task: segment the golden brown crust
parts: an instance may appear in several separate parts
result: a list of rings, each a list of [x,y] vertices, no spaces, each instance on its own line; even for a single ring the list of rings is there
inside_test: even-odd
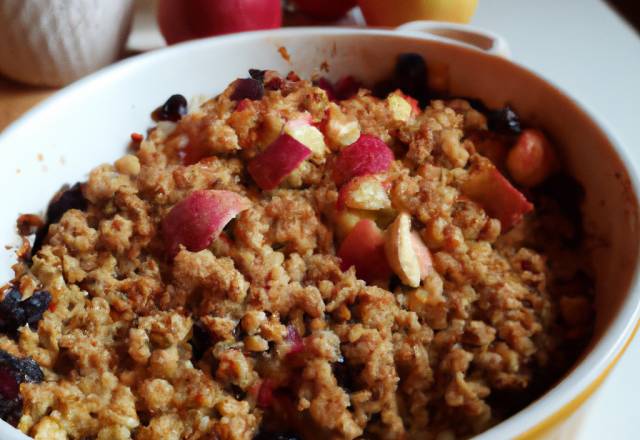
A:
[[[230,97],[234,86],[175,123],[161,123],[142,144],[136,154],[93,170],[82,192],[91,204],[86,212],[71,209],[50,230],[30,269],[24,262],[16,266],[16,282],[25,298],[37,288],[47,289],[53,296],[51,311],[45,313],[36,334],[22,327],[19,342],[0,335],[0,348],[19,356],[32,356],[43,368],[46,379],[42,384],[23,384],[24,413],[18,429],[36,438],[163,439],[251,439],[263,425],[294,428],[307,438],[356,438],[364,432],[380,438],[435,439],[437,435],[464,436],[485,430],[509,414],[493,395],[526,389],[560,375],[570,364],[558,362],[558,348],[569,338],[587,334],[592,319],[590,291],[552,296],[548,287],[557,282],[541,249],[550,248],[555,262],[575,256],[543,233],[535,212],[509,234],[500,236],[500,222],[462,192],[461,184],[467,177],[466,164],[479,158],[469,132],[486,130],[486,120],[465,101],[435,101],[420,114],[403,121],[395,117],[387,100],[378,100],[362,89],[353,99],[330,104],[325,92],[306,81],[267,75],[280,90],[269,89],[261,101],[248,102],[240,111]],[[433,256],[433,271],[414,288],[396,282],[371,287],[356,278],[353,268],[341,272],[334,239],[339,233],[338,191],[330,174],[345,139],[357,128],[388,142],[396,157],[389,171],[380,174],[393,207],[367,213],[384,230],[399,212],[406,212]],[[235,191],[253,201],[208,248],[198,252],[183,250],[172,260],[165,254],[161,219],[180,201],[201,188]],[[331,154],[305,162],[274,191],[260,191],[247,173],[246,164],[278,135],[286,122],[307,113],[322,128]],[[582,265],[561,276],[566,283],[587,265]],[[183,161],[188,153],[196,156],[194,164]],[[536,396],[526,394],[519,406]],[[365,216],[362,210],[350,210],[350,214]]]

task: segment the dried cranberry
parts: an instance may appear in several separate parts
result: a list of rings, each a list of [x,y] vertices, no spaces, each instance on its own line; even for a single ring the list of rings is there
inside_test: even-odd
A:
[[[16,426],[21,418],[23,409],[22,396],[19,392],[19,385],[26,382],[33,383],[41,383],[44,379],[44,375],[41,369],[32,358],[20,359],[0,349],[0,418],[4,420],[11,425]]]
[[[277,388],[276,384],[267,378],[262,381],[260,385],[257,398],[257,406],[261,408],[269,408],[274,402],[275,398],[273,392]]]
[[[168,121],[177,122],[187,113],[187,101],[185,97],[179,94],[174,94],[151,116],[158,121]]]
[[[0,302],[0,332],[16,337],[19,328],[28,324],[34,331],[37,327],[37,324],[42,318],[44,312],[48,310],[52,297],[49,292],[45,290],[37,291],[30,297],[22,301],[20,291],[12,287],[6,294],[2,302]]]
[[[10,374],[10,373],[0,368],[0,394],[6,399],[16,399],[19,394],[19,385],[16,381]]]
[[[265,71],[263,70],[253,69],[249,69],[249,73],[251,77],[252,78],[262,83],[264,80]]]
[[[344,76],[338,80],[335,86],[336,98],[339,100],[346,100],[351,98],[356,95],[362,86],[362,82],[358,80],[352,76]]]
[[[234,91],[230,97],[231,100],[237,101],[241,101],[247,99],[254,101],[260,100],[264,95],[264,87],[261,81],[251,78],[247,78],[243,79],[237,79],[236,86]]]
[[[42,247],[44,239],[48,232],[50,225],[59,222],[64,214],[71,209],[76,209],[82,211],[86,211],[88,206],[88,200],[84,198],[82,191],[81,185],[78,181],[73,187],[64,190],[59,197],[50,203],[47,209],[46,218],[46,223],[37,233],[31,252],[31,256],[35,255]]]
[[[290,348],[290,352],[287,354],[292,354],[304,350],[304,346],[301,338],[297,330],[292,324],[287,327],[287,335],[285,341]]]
[[[336,94],[335,90],[333,86],[326,78],[323,77],[318,80],[317,87],[318,87],[326,92],[328,99],[333,102],[337,102]]]
[[[287,430],[289,431],[282,432],[264,431],[260,431],[257,435],[253,437],[253,440],[305,440],[297,431],[293,430]]]

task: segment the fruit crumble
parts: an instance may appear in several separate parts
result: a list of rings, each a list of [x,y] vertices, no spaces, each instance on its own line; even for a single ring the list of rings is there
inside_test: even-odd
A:
[[[366,89],[352,76],[336,82],[302,80],[294,73],[251,70],[248,78],[235,80],[220,96],[191,108],[184,97],[176,94],[152,114],[158,124],[144,136],[132,136],[134,151],[114,163],[97,166],[86,181],[61,191],[48,208],[45,221],[28,214],[18,220],[23,237],[36,237],[19,251],[14,277],[0,292],[0,417],[35,439],[155,440],[160,439],[414,439],[437,440],[467,438],[490,428],[532,402],[569,370],[588,340],[593,327],[593,276],[582,239],[580,204],[583,188],[563,171],[551,140],[536,128],[525,128],[511,109],[488,109],[479,100],[455,98],[428,89],[424,60],[413,54],[401,55],[393,78]]]

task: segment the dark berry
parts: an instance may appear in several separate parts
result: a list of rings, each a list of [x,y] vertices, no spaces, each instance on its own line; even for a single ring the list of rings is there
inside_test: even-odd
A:
[[[247,78],[243,79],[238,79],[236,82],[236,87],[234,91],[230,97],[231,100],[237,101],[241,101],[247,99],[254,101],[260,100],[264,94],[264,87],[261,81],[251,78]]]
[[[187,101],[185,97],[179,94],[175,94],[170,97],[154,114],[154,120],[161,121],[167,121],[178,122],[187,112]]]
[[[3,398],[8,399],[16,399],[18,396],[20,391],[19,389],[19,385],[9,372],[8,372],[0,368],[0,394]]]
[[[519,119],[516,113],[507,106],[507,107],[500,109],[486,111],[485,114],[487,118],[488,128],[491,130],[501,134],[516,134],[521,132],[522,130]]]
[[[63,215],[68,211],[72,209],[76,209],[82,211],[86,211],[88,206],[88,200],[84,198],[80,182],[76,183],[73,187],[66,189],[64,187],[62,193],[48,205],[46,216],[46,224],[38,230],[31,252],[31,256],[35,255],[42,247],[44,239],[48,232],[50,225],[59,222]]]
[[[356,95],[362,86],[362,82],[356,79],[352,76],[344,76],[338,80],[335,86],[336,98],[339,100],[346,100],[351,98]]]
[[[192,356],[195,361],[200,360],[209,348],[214,345],[215,341],[206,325],[201,321],[196,321],[192,328],[192,338],[188,341],[192,347]]]
[[[251,77],[252,78],[262,83],[264,80],[265,71],[263,70],[253,69],[249,69],[249,73]]]
[[[297,431],[293,430],[287,430],[289,431],[282,432],[264,431],[260,431],[257,435],[253,437],[253,440],[305,440]]]
[[[417,99],[422,107],[427,104],[428,96],[428,73],[426,63],[423,57],[414,53],[406,53],[399,56],[395,67],[392,80],[396,88],[399,88],[404,94]]]
[[[341,387],[346,393],[350,393],[354,391],[353,378],[348,366],[345,362],[344,358],[341,356],[337,362],[331,364],[333,374],[337,381],[337,385]]]
[[[63,215],[68,211],[72,209],[78,209],[76,210],[86,211],[89,202],[84,198],[80,183],[76,183],[74,186],[66,190],[55,200],[50,204],[47,210],[47,222],[51,224],[59,222]]]
[[[318,87],[325,91],[327,94],[328,99],[333,102],[337,102],[336,92],[332,84],[325,78],[323,77],[318,80],[317,87]]]
[[[23,409],[22,400],[22,396],[19,392],[19,385],[26,382],[33,383],[41,383],[44,379],[44,375],[41,369],[32,358],[20,359],[0,349],[0,418],[4,420],[11,425],[16,426],[21,418]]]
[[[32,330],[36,331],[38,322],[42,319],[43,314],[49,307],[52,297],[49,292],[45,290],[37,291],[30,297],[22,301],[20,291],[11,287],[0,304],[0,332],[16,337],[18,329],[28,324]]]

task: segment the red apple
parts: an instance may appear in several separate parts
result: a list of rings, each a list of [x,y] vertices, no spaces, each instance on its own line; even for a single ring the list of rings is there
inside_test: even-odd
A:
[[[522,132],[516,145],[509,151],[506,162],[506,166],[511,176],[516,183],[528,188],[536,186],[540,184],[554,173],[558,167],[558,161],[552,148],[543,133],[537,130],[527,129]]]
[[[253,158],[247,166],[248,171],[261,189],[266,190],[271,190],[280,184],[299,164],[305,160],[312,154],[311,150],[288,134],[281,135],[264,150]]]
[[[281,0],[158,0],[158,21],[162,34],[169,45],[193,39],[217,35],[253,30],[274,29],[280,27],[282,21]]]
[[[341,154],[334,167],[333,174],[333,179],[337,186],[341,186],[354,177],[369,174],[374,174],[384,172],[388,170],[394,158],[394,154],[384,141],[374,136],[366,134],[362,134],[357,141],[347,147]]]
[[[172,257],[178,254],[181,244],[190,252],[198,252],[208,247],[219,235],[228,222],[238,214],[251,206],[251,202],[246,198],[234,192],[219,190],[200,190],[194,192],[186,198],[174,206],[162,220],[162,227],[167,251]]]
[[[377,280],[387,278],[392,272],[385,254],[385,243],[382,231],[377,226],[372,220],[364,219],[359,221],[346,238],[343,243],[337,255],[341,260],[340,268],[344,271],[348,270],[351,266],[355,266],[356,272],[356,276],[360,279],[370,284]]]
[[[533,205],[526,199],[524,195],[515,188],[511,184],[488,159],[482,158],[470,167],[468,179],[461,184],[462,192],[476,202],[482,204],[488,216],[499,219],[501,223],[501,231],[504,232],[518,225],[525,213],[533,209]]]

